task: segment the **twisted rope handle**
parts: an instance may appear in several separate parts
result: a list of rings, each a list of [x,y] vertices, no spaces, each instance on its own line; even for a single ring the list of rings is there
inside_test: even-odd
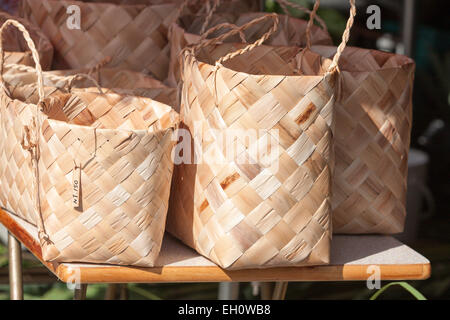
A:
[[[237,26],[233,24],[229,23],[221,23],[209,29],[204,33],[202,35],[197,43],[202,43],[200,42],[205,41],[208,36],[216,31],[224,28],[228,28],[232,30],[236,30],[238,32],[242,42],[246,43],[245,35],[241,29]],[[179,52],[178,57],[178,63],[181,67],[182,69],[183,64],[182,59],[183,59],[183,55],[185,51],[190,50],[188,49],[190,48],[186,47]],[[180,76],[182,81],[184,81],[183,73],[180,69]]]
[[[17,21],[12,19],[8,19],[0,28],[0,84],[5,90],[6,88],[3,77],[4,63],[3,35],[4,30],[9,26],[12,25],[20,30],[31,52],[35,65],[35,71],[37,75],[37,80],[39,99],[39,104],[42,104],[44,99],[44,90],[43,81],[42,68],[40,63],[39,56],[34,43],[29,33],[26,29],[21,23]]]
[[[338,47],[336,52],[333,58],[333,60],[329,67],[327,71],[327,73],[331,73],[332,72],[336,69],[338,68],[338,63],[341,56],[347,45],[350,35],[350,31],[353,25],[355,16],[356,16],[356,11],[355,0],[349,0],[350,4],[350,9],[349,18],[347,22],[346,27],[343,33],[342,37],[342,41]],[[320,2],[319,0],[316,2],[317,6],[321,3]]]
[[[284,12],[288,15],[289,13],[288,7],[290,7],[296,9],[309,15],[311,15],[312,11],[307,8],[300,5],[296,3],[286,0],[277,0],[277,1]],[[322,20],[319,16],[315,15],[314,17],[316,21],[320,24],[321,28],[325,31],[327,31],[327,27],[323,19]],[[307,34],[309,30],[307,28]]]
[[[211,20],[213,15],[217,8],[220,4],[220,0],[211,0],[212,4],[211,6],[210,3],[211,2],[206,2],[210,5],[208,5],[209,9],[206,14],[205,20],[201,28],[200,33],[201,34],[203,34],[204,33],[206,28],[209,24]]]
[[[237,56],[248,52],[261,45],[273,34],[277,31],[279,23],[279,18],[277,14],[273,13],[272,14],[268,14],[255,19],[246,24],[242,25],[241,27],[235,28],[224,34],[212,39],[206,39],[196,45],[189,48],[189,50],[193,53],[204,47],[222,42],[225,39],[233,35],[243,31],[258,23],[265,20],[272,19],[273,21],[273,26],[259,39],[243,48],[230,53],[222,57],[216,62],[216,66],[220,65],[224,62],[229,60]]]
[[[237,26],[233,24],[225,22],[217,25],[209,29],[204,33],[202,35],[199,41],[200,42],[204,41],[209,35],[221,29],[228,28],[232,30],[236,28],[238,32],[241,40],[244,43],[246,43],[245,35],[241,29]]]
[[[3,32],[9,25],[13,25],[20,30],[32,54],[35,65],[35,71],[37,75],[37,85],[39,97],[39,101],[37,106],[35,109],[35,118],[33,119],[35,128],[35,141],[31,142],[30,130],[28,126],[24,127],[25,132],[21,144],[23,148],[31,153],[32,165],[35,178],[33,182],[35,185],[35,197],[34,195],[35,208],[38,215],[39,238],[47,242],[50,241],[48,235],[45,230],[40,203],[39,172],[38,164],[39,152],[39,139],[41,122],[40,117],[40,108],[43,108],[45,98],[44,91],[42,69],[40,63],[39,56],[34,43],[25,27],[19,22],[9,18],[0,28],[0,83],[6,94],[7,90],[3,77],[4,60],[3,39]],[[28,143],[24,142],[27,138]]]
[[[68,83],[67,86],[68,91],[71,92],[72,87],[75,80],[84,79],[82,78],[92,81],[99,91],[99,93],[103,94],[103,92],[101,87],[99,84],[91,75],[83,73],[78,73],[68,78],[70,78]]]
[[[96,73],[97,77],[97,81],[94,83],[101,83],[100,69],[104,67],[105,65],[109,64],[112,60],[113,59],[109,56],[106,56],[101,60],[94,66],[90,69],[89,70],[87,74],[90,75],[91,75],[94,73]]]

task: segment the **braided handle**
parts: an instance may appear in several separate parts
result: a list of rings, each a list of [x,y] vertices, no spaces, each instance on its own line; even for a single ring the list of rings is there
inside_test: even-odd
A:
[[[209,29],[204,33],[202,35],[199,41],[200,42],[204,41],[209,35],[221,29],[228,28],[232,30],[236,28],[238,32],[241,40],[244,43],[246,43],[245,35],[241,29],[237,26],[233,24],[225,22],[217,25]]]
[[[43,81],[42,68],[40,63],[39,56],[34,43],[29,33],[26,29],[21,23],[17,21],[12,19],[8,19],[0,28],[0,83],[3,88],[6,88],[3,77],[4,61],[3,36],[3,32],[8,26],[13,25],[21,31],[24,38],[31,52],[35,65],[35,69],[37,76],[37,83],[39,98],[39,103],[42,103],[44,99],[44,90]]]
[[[311,15],[311,10],[296,3],[286,0],[277,0],[277,1],[282,9],[285,13],[285,14],[289,14],[288,6],[289,7],[296,9],[309,15]],[[327,31],[327,27],[323,19],[322,20],[319,16],[315,15],[315,20],[320,24],[321,28],[325,31]],[[309,30],[307,28],[307,34]]]
[[[273,25],[261,38],[257,40],[253,43],[248,45],[244,48],[227,54],[219,59],[216,63],[216,65],[220,65],[224,62],[229,60],[237,56],[245,53],[250,51],[256,47],[261,45],[273,34],[277,31],[279,22],[279,18],[277,14],[271,13],[255,19],[246,24],[242,25],[241,27],[235,28],[224,34],[216,38],[210,39],[205,40],[194,46],[190,48],[191,52],[195,52],[204,47],[222,42],[225,39],[233,35],[243,31],[258,23],[265,20],[272,19],[273,21]]]
[[[203,34],[204,33],[206,28],[210,22],[214,13],[219,5],[220,5],[220,0],[211,0],[212,4],[212,6],[209,1],[208,3],[208,9],[206,15],[205,20],[201,28],[200,33],[201,34]]]
[[[350,11],[349,18],[347,22],[346,27],[343,33],[342,37],[342,41],[338,47],[336,52],[333,58],[333,60],[329,67],[327,71],[329,73],[333,72],[338,66],[338,63],[341,56],[347,45],[350,35],[350,31],[353,25],[355,16],[356,16],[356,11],[355,0],[349,0],[350,4]],[[320,2],[321,1],[317,1],[316,4]]]
[[[73,84],[75,80],[85,79],[89,80],[94,83],[94,84],[97,88],[99,91],[99,93],[103,94],[103,93],[102,89],[97,81],[91,75],[83,73],[79,73],[70,77],[70,79],[68,83],[67,84],[67,89],[70,93],[71,92]]]
[[[32,165],[34,174],[34,178],[32,182],[35,190],[34,201],[35,208],[38,215],[37,223],[39,228],[38,235],[41,241],[41,245],[45,245],[49,242],[49,237],[45,230],[40,203],[39,172],[38,164],[39,152],[39,140],[41,121],[41,117],[39,107],[35,107],[35,117],[34,128],[35,140],[31,142],[31,136],[29,126],[24,126],[24,136],[21,144],[24,149],[30,152]],[[37,76],[37,83],[39,98],[38,106],[43,106],[44,95],[44,91],[42,69],[40,63],[39,56],[33,41],[25,27],[17,21],[9,18],[0,28],[0,84],[6,91],[6,88],[3,77],[4,60],[3,39],[3,32],[9,25],[13,25],[20,30],[32,54],[33,59],[35,63],[35,69]],[[25,137],[26,137],[29,143],[25,143]]]

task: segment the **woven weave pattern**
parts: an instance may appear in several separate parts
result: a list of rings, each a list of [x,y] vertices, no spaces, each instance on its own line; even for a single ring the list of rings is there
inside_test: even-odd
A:
[[[336,104],[336,130],[335,135],[336,169],[334,174],[333,199],[333,229],[335,233],[381,233],[389,234],[402,232],[406,214],[407,162],[412,121],[412,93],[415,64],[412,60],[404,56],[357,48],[347,48],[343,53],[340,64],[342,89],[340,98]],[[335,48],[318,46],[312,49],[326,56],[334,54]]]
[[[184,47],[197,43],[201,38],[201,30],[205,18],[192,15],[186,15],[179,18],[177,22],[172,25],[169,34],[171,49],[168,81],[171,86],[176,86],[180,78],[179,73],[179,62],[178,55]],[[295,46],[299,46],[304,47],[306,39],[305,37],[307,25],[307,21],[290,17],[285,15],[280,15],[280,21],[278,29],[265,43],[270,45]],[[264,13],[247,13],[238,15],[239,11],[234,14],[229,13],[213,14],[207,27],[210,28],[223,23],[232,23],[241,26],[251,21],[264,15]],[[252,27],[243,32],[246,41],[250,43],[253,42],[267,32],[271,26],[271,21],[266,22]],[[311,40],[313,44],[320,45],[331,45],[332,41],[327,31],[313,25],[311,28]],[[228,42],[237,42],[241,41],[237,35],[226,40]],[[211,37],[217,37],[222,32],[228,30],[225,28],[211,34]]]
[[[114,93],[130,95],[149,98],[168,105],[173,106],[177,98],[177,89],[167,87],[161,82],[147,75],[133,71],[114,68],[102,68],[97,72],[93,73],[91,78],[85,78],[84,75],[90,74],[92,70],[88,69],[78,69],[47,71],[43,73],[44,79],[44,84],[47,86],[68,89],[73,76],[80,75],[71,85],[72,88],[82,88],[86,91],[99,92],[92,79],[94,79],[102,89],[104,93]],[[8,64],[4,76],[4,77],[10,84],[20,86],[37,83],[34,68]]]
[[[104,3],[87,3],[72,1],[42,0],[44,1],[23,0],[20,14],[42,29],[56,49],[55,57],[57,69],[93,67],[107,56],[114,58],[108,66],[117,67],[148,73],[160,80],[164,80],[167,76],[169,60],[169,47],[167,37],[168,28],[177,16],[177,4],[146,5],[120,5]],[[77,5],[81,11],[81,30],[67,28],[68,15],[66,11],[69,5]]]
[[[225,268],[233,269],[276,266],[286,266],[328,263],[330,238],[331,140],[332,111],[334,95],[334,76],[294,75],[294,66],[288,62],[302,52],[300,48],[262,46],[254,48],[248,53],[234,57],[215,72],[212,63],[225,54],[244,46],[237,44],[223,44],[205,48],[193,58],[190,52],[185,53],[184,77],[185,81],[182,98],[182,120],[194,136],[192,144],[204,154],[203,162],[196,164],[183,164],[175,167],[167,229],[199,252]],[[248,161],[255,153],[256,145],[238,137],[236,141],[238,153],[233,160],[219,161],[228,152],[207,129],[225,132],[233,129],[252,130],[262,130],[268,135],[277,137],[268,148],[279,151],[277,158],[266,161],[261,157],[254,162]],[[321,58],[311,54],[302,54],[305,69],[317,67]],[[195,131],[198,124],[202,125],[205,136],[196,136]]]
[[[31,56],[31,53],[27,48],[23,38],[18,31],[11,27],[8,27],[3,36],[4,42],[3,44],[5,49],[5,59],[6,63],[12,63],[28,65],[33,65],[33,60]],[[40,30],[32,25],[24,19],[18,19],[29,31],[32,38],[35,43],[41,62],[42,68],[46,70],[50,69],[53,57],[53,47],[50,42]],[[0,11],[0,26],[7,20],[13,18],[8,14]]]

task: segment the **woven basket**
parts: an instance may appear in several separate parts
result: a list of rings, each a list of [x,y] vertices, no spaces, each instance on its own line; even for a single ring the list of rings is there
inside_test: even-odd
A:
[[[79,69],[94,66],[108,56],[113,58],[109,66],[132,70],[147,73],[160,80],[166,80],[169,64],[169,46],[167,38],[168,27],[178,17],[177,4],[172,3],[157,5],[121,5],[109,3],[87,3],[75,1],[51,0],[22,0],[21,15],[42,29],[55,47],[55,69],[63,69],[70,68]],[[68,29],[67,22],[69,16],[66,12],[67,8],[72,5],[79,6],[81,17],[80,30],[74,29]]]
[[[168,231],[222,267],[232,269],[329,264],[331,192],[333,106],[335,96],[336,68],[340,53],[345,47],[355,13],[354,2],[352,1],[351,15],[338,52],[332,61],[323,59],[309,50],[296,47],[268,46],[261,45],[276,29],[278,18],[276,14],[264,16],[215,39],[207,40],[184,51],[183,80],[181,115],[183,123],[193,138],[181,151],[177,146],[175,154],[182,151],[183,163],[175,166],[167,226]],[[226,43],[218,44],[229,35],[238,33],[268,18],[275,18],[275,25],[260,39],[251,45]],[[184,159],[193,146],[194,159]],[[244,130],[242,134],[234,136],[233,130]],[[254,134],[256,138],[246,138]]]
[[[26,44],[20,34],[13,28],[9,28],[5,30],[3,43],[5,52],[5,59],[6,63],[11,63],[29,65],[33,64],[31,53],[27,48]],[[36,48],[39,54],[41,60],[42,68],[46,70],[50,69],[53,56],[53,47],[50,42],[40,30],[23,19],[17,19],[28,29],[33,40],[36,44]],[[1,26],[6,20],[14,18],[12,16],[6,13],[0,11],[0,24]]]
[[[46,261],[71,262],[71,261],[146,266],[152,266],[159,252],[164,231],[173,166],[170,155],[173,144],[173,132],[178,115],[168,106],[149,99],[123,95],[79,91],[67,93],[52,87],[44,88],[41,68],[33,43],[24,27],[14,20],[8,20],[5,24],[15,25],[23,32],[35,59],[38,85],[14,86],[4,82],[2,76],[0,160],[1,194],[2,205],[16,213],[25,200],[32,198],[43,256]],[[28,197],[20,197],[19,206],[15,199],[20,191],[32,184]]]
[[[373,50],[350,47],[343,52],[339,63],[341,86],[341,95],[336,104],[336,125],[335,138],[336,168],[335,166],[332,203],[333,209],[333,229],[335,233],[372,233],[391,234],[403,231],[406,214],[407,163],[412,121],[412,93],[415,64],[409,57]],[[336,47],[318,46],[311,48],[316,52],[327,57],[334,55]]]
[[[205,25],[205,17],[194,15],[185,15],[180,17],[175,24],[174,22],[169,31],[169,40],[171,47],[169,73],[167,82],[171,86],[177,86],[180,79],[179,72],[179,54],[184,47],[197,43],[201,40],[202,31],[205,27],[210,28],[223,24],[233,24],[240,26],[260,17],[265,14],[256,12],[240,14],[243,11],[236,11],[233,13],[216,13],[211,16],[207,25]],[[306,46],[306,29],[308,25],[307,21],[290,17],[286,15],[279,15],[280,24],[276,33],[271,36],[266,42],[266,44],[274,45],[295,46]],[[332,45],[332,41],[326,29],[311,25],[311,43],[317,45]],[[266,23],[252,27],[244,31],[244,37],[246,41],[253,42],[258,39],[270,29],[271,24],[268,20]],[[210,34],[213,37],[218,37],[224,30],[219,30]],[[236,36],[226,40],[228,42],[237,42],[241,39]]]

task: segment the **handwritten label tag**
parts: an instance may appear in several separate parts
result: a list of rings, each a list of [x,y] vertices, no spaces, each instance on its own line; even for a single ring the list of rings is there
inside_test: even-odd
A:
[[[81,172],[81,168],[79,167],[75,167],[73,170],[73,207],[75,208],[79,208],[80,204],[80,186]]]

